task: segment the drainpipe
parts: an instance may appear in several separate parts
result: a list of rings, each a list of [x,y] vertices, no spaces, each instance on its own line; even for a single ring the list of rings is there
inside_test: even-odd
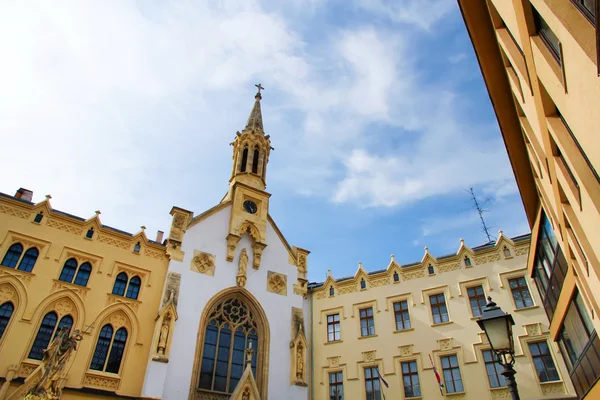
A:
[[[311,365],[310,372],[311,370],[310,395],[310,400],[314,400],[314,342],[314,338],[313,315],[313,297],[312,292],[309,288],[309,293],[310,315],[310,333],[311,331],[310,339],[311,343],[310,344],[310,361]]]

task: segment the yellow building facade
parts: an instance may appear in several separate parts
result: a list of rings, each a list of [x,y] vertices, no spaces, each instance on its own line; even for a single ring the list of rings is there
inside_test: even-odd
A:
[[[31,192],[20,189],[16,196],[0,195],[0,351],[0,375],[2,379],[0,399],[23,398],[23,393],[13,392],[39,366],[43,351],[63,326],[82,332],[75,356],[67,364],[62,399],[119,397],[124,398],[136,398],[140,395],[153,336],[168,264],[165,248],[161,243],[148,239],[143,230],[133,235],[102,225],[98,210],[92,218],[83,219],[52,209],[49,196],[42,202],[35,204],[31,202]]]
[[[580,398],[600,399],[600,342],[598,338],[600,303],[600,164],[598,137],[600,130],[600,27],[600,3],[596,0],[492,0],[480,1],[458,0],[502,133],[532,232],[532,244],[528,259],[528,270],[538,286],[550,324],[550,335],[561,347],[567,361],[570,375]]]
[[[349,399],[414,398],[433,399],[442,397],[432,366],[436,368],[441,377],[446,399],[510,399],[508,389],[502,385],[501,368],[492,362],[489,344],[476,323],[489,295],[505,311],[512,314],[516,324],[513,330],[515,339],[517,382],[522,399],[571,397],[574,392],[558,347],[552,342],[541,300],[527,272],[527,256],[530,244],[528,235],[511,239],[500,234],[497,242],[469,249],[462,241],[456,254],[435,258],[426,250],[422,261],[407,265],[399,265],[393,256],[388,266],[380,271],[368,272],[360,265],[354,276],[340,279],[329,276],[325,282],[311,285],[310,297],[312,314],[311,338],[314,363],[312,386],[315,399]],[[381,374],[389,387],[377,383],[375,369]],[[547,369],[539,366],[543,356]],[[383,396],[373,392],[383,390]]]

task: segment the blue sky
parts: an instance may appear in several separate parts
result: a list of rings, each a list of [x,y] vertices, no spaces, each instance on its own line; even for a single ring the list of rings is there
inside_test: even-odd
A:
[[[0,133],[4,147],[0,167],[5,173],[0,180],[0,191],[12,194],[19,186],[34,190],[34,202],[51,193],[53,207],[87,218],[100,208],[103,223],[135,233],[144,224],[150,237],[158,230],[169,230],[169,209],[174,205],[200,213],[218,203],[225,193],[231,169],[231,140],[243,127],[252,105],[257,81],[265,87],[262,105],[264,124],[274,146],[268,169],[268,191],[272,194],[270,212],[291,244],[311,250],[309,279],[323,280],[328,269],[337,277],[354,274],[360,260],[368,271],[386,267],[393,252],[400,264],[420,260],[425,245],[437,256],[457,250],[461,237],[472,247],[486,241],[465,189],[472,186],[480,196],[492,198],[486,218],[495,235],[498,229],[512,236],[529,232],[509,162],[466,30],[455,0],[417,0],[161,1],[116,1],[31,3],[5,2],[0,5],[0,37],[0,51],[4,60],[0,69]]]

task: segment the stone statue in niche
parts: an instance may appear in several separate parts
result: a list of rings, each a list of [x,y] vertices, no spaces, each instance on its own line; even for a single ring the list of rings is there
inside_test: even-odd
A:
[[[242,400],[250,400],[250,392],[249,388],[245,388],[245,389],[242,395]]]
[[[169,312],[163,320],[162,326],[161,326],[158,344],[158,348],[157,351],[159,355],[164,356],[167,345],[167,341],[169,332],[169,328],[170,318],[171,316]]]
[[[296,377],[298,381],[302,382],[304,381],[303,376],[304,369],[303,348],[301,344],[299,344],[297,348],[296,363]]]
[[[239,260],[238,273],[236,279],[237,285],[242,288],[245,286],[247,278],[247,273],[248,257],[246,249],[245,248],[241,251]]]

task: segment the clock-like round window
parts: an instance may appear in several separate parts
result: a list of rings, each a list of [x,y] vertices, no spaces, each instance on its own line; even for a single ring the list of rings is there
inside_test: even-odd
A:
[[[256,214],[258,210],[257,204],[250,200],[247,200],[243,202],[243,207],[245,211],[251,214]]]

